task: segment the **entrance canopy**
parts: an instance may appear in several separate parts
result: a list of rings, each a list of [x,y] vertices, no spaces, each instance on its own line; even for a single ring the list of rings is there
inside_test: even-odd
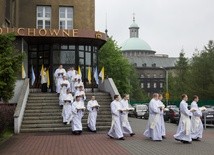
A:
[[[93,74],[94,68],[98,67],[98,51],[101,46],[105,43],[107,38],[105,33],[95,31],[87,30],[82,30],[74,29],[70,30],[52,29],[46,29],[24,28],[0,28],[0,34],[14,33],[18,44],[22,43],[21,50],[22,52],[26,52],[27,58],[24,62],[27,72],[28,77],[31,77],[32,73],[32,67],[36,78],[35,84],[31,87],[40,88],[40,74],[41,66],[43,65],[48,68],[50,72],[51,88],[54,92],[55,87],[53,74],[60,64],[62,64],[66,70],[71,67],[75,67],[77,69],[78,65],[80,67],[82,74],[82,79],[86,87],[95,87],[96,83],[93,81],[89,85],[88,80],[87,72],[90,66]]]

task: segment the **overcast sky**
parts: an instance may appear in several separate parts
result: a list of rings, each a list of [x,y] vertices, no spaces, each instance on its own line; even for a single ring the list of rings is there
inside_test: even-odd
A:
[[[178,57],[181,50],[183,48],[186,54],[186,56],[191,57],[194,52],[196,48],[200,50],[204,48],[202,47],[207,44],[209,40],[214,40],[214,0],[95,0],[96,4],[95,8],[96,12],[95,16],[96,20],[96,30],[104,32],[106,23],[106,13],[107,15],[107,22],[108,34],[114,38],[118,43],[120,45],[127,39],[129,38],[129,31],[128,27],[132,24],[133,13],[135,13],[136,22],[140,28],[140,38],[146,41],[150,45],[153,50],[157,51],[157,54],[167,54],[171,57]]]

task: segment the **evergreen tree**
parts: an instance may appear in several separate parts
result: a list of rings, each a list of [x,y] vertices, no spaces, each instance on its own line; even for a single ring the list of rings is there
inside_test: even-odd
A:
[[[191,95],[199,95],[201,99],[213,99],[214,97],[214,93],[213,95],[214,89],[214,45],[213,41],[209,41],[208,45],[207,45],[201,53],[193,56],[191,63],[190,77],[190,81],[189,81],[191,89],[190,92]]]
[[[15,84],[17,77],[18,72],[20,72],[22,59],[23,59],[23,55],[19,52],[15,50],[15,48],[13,44],[13,42],[15,39],[14,35],[12,34],[9,34],[5,35],[0,35],[0,96],[3,100],[4,102],[8,102],[8,100],[12,98],[14,93],[13,91],[15,87]]]

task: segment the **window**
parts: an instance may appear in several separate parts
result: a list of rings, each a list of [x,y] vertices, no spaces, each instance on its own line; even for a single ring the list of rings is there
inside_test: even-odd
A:
[[[164,75],[160,74],[160,78],[163,78],[163,76]]]
[[[143,66],[141,67],[146,67],[146,63],[145,63],[141,65]]]
[[[153,76],[155,79],[157,77],[155,73]]]
[[[154,63],[153,62],[152,67],[156,67],[156,64]]]
[[[73,27],[73,7],[60,7],[59,10],[59,28],[62,29],[72,29]]]
[[[147,83],[147,88],[150,88],[150,83]]]
[[[134,66],[137,67],[137,63],[134,63]]]
[[[49,6],[37,6],[37,28],[41,28],[45,29],[46,28],[50,28],[51,26],[51,7]]]
[[[148,78],[150,78],[150,74],[148,72],[147,77]]]
[[[145,75],[141,74],[141,78],[144,78],[144,76]]]
[[[157,88],[157,83],[154,83],[153,86],[155,88]]]
[[[144,83],[141,83],[141,88],[144,88]]]
[[[160,88],[163,88],[163,83],[160,83]]]

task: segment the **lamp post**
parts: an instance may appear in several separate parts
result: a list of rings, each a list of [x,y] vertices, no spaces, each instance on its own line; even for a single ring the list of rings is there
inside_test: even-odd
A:
[[[169,96],[168,83],[168,71],[163,67],[159,67],[164,70],[165,70],[166,74],[166,95],[165,93],[166,99],[166,107],[168,104]]]

